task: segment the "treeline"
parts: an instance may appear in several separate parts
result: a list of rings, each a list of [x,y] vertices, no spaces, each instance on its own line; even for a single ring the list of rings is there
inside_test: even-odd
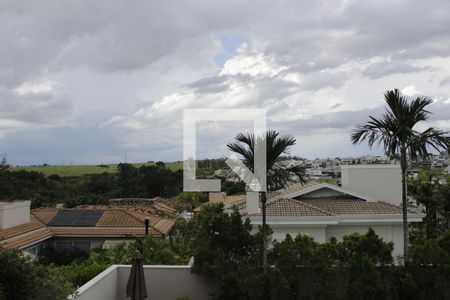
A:
[[[122,163],[118,165],[118,172],[113,174],[107,173],[87,175],[76,177],[61,177],[57,175],[46,176],[42,173],[31,171],[13,171],[6,167],[0,168],[0,200],[10,200],[27,199],[32,200],[32,207],[52,206],[58,203],[63,203],[69,207],[82,204],[101,204],[111,198],[139,197],[150,198],[158,196],[165,197],[177,196],[182,191],[183,177],[182,170],[173,171],[167,168],[164,163],[159,162],[151,166],[142,166],[138,168],[130,164]]]
[[[195,257],[193,270],[218,287],[212,299],[386,299],[450,299],[450,231],[446,231],[438,238],[428,239],[424,236],[417,237],[411,247],[411,260],[407,266],[396,265],[392,255],[393,243],[384,241],[371,229],[365,234],[355,233],[344,237],[342,242],[332,238],[329,242],[319,244],[306,234],[293,237],[288,235],[284,241],[272,243],[268,255],[268,266],[265,273],[261,264],[262,260],[261,243],[262,236],[259,232],[252,235],[252,227],[248,219],[244,221],[237,210],[230,214],[223,211],[223,206],[206,206],[191,222],[180,221],[173,230],[171,238],[184,253]]]

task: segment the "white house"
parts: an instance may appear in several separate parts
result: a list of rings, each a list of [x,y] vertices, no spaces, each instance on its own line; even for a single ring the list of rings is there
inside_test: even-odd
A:
[[[334,185],[325,183],[315,183],[304,186],[299,184],[291,186],[287,189],[271,194],[267,202],[266,210],[267,223],[273,231],[273,239],[282,241],[288,233],[294,236],[300,233],[311,236],[318,242],[327,242],[332,237],[339,239],[354,232],[365,233],[371,227],[381,237],[386,241],[394,243],[393,257],[403,255],[402,209],[400,205],[391,204],[399,200],[394,198],[390,201],[381,201],[372,197]],[[235,204],[243,215],[249,218],[253,225],[262,225],[262,219],[260,208],[252,203],[252,199],[246,199]],[[411,211],[408,215],[409,222],[421,222],[424,215]],[[385,187],[379,185],[378,188],[382,189]],[[232,204],[226,207],[231,208]]]

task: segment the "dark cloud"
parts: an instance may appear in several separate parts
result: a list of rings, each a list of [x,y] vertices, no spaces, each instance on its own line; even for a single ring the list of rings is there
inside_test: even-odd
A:
[[[59,91],[53,91],[21,94],[0,87],[0,119],[5,119],[32,124],[48,124],[57,124],[61,121],[68,118],[71,114],[73,110],[73,104],[69,95]]]
[[[366,76],[370,78],[375,79],[379,78],[393,74],[402,73],[410,73],[423,71],[430,70],[430,67],[417,67],[409,65],[405,63],[395,62],[378,62],[369,65],[362,71],[362,75]]]
[[[165,160],[180,153],[179,137],[181,112],[184,107],[266,107],[285,133],[317,132],[327,130],[345,130],[367,119],[368,114],[382,114],[382,108],[366,109],[380,104],[374,95],[387,88],[380,81],[388,75],[404,74],[408,79],[391,83],[400,88],[413,85],[420,91],[425,89],[417,84],[430,81],[418,76],[423,73],[446,72],[446,65],[430,67],[431,60],[448,59],[450,46],[450,2],[410,0],[388,1],[289,1],[275,2],[268,0],[244,2],[235,0],[216,2],[201,0],[170,2],[107,0],[94,1],[5,0],[0,3],[0,129],[1,145],[10,145],[7,152],[20,152],[28,142],[36,145],[36,160],[65,152],[58,139],[64,140],[81,161],[99,161],[102,156],[111,158],[127,148],[144,160],[148,151]],[[16,89],[25,83],[32,85],[46,79],[55,80],[59,85],[57,89],[19,94]],[[238,69],[244,65],[244,70],[224,72],[216,64],[217,56],[225,51]],[[448,120],[448,105],[441,101],[434,104],[435,120]],[[448,98],[449,78],[440,81],[439,95]],[[33,152],[29,152],[16,159],[29,162],[33,160]],[[21,134],[1,137],[12,128]],[[109,119],[124,120],[101,128]],[[72,128],[58,127],[70,118]],[[226,36],[232,36],[231,44],[223,42]],[[432,91],[439,87],[429,86],[426,91]],[[244,44],[239,51],[233,48]],[[265,60],[261,64],[254,57]]]
[[[447,77],[441,80],[439,84],[442,88],[442,86],[450,85],[450,76],[448,77]]]

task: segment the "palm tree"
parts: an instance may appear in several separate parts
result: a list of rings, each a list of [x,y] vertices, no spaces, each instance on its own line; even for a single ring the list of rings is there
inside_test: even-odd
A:
[[[302,184],[306,182],[306,177],[304,168],[300,166],[285,167],[277,162],[280,155],[287,152],[288,148],[296,144],[296,139],[291,136],[279,136],[278,132],[271,130],[265,133],[265,135],[255,138],[254,134],[248,133],[238,133],[235,137],[235,142],[227,144],[228,149],[242,156],[244,165],[251,171],[254,172],[254,159],[255,149],[265,145],[266,149],[266,182],[268,191],[272,191],[284,188],[290,183],[299,180]],[[260,197],[262,208],[262,240],[263,268],[266,269],[267,261],[267,256],[266,237],[267,233],[266,218],[266,206],[267,196],[266,192],[261,192]]]
[[[407,264],[409,255],[409,242],[407,216],[406,171],[408,158],[415,160],[419,157],[426,158],[429,154],[428,150],[430,147],[436,150],[443,149],[448,150],[449,145],[448,140],[447,133],[431,127],[421,132],[413,128],[421,121],[426,121],[431,113],[425,108],[432,103],[432,99],[422,96],[411,99],[401,94],[398,89],[385,92],[384,97],[387,105],[385,114],[379,119],[369,116],[370,120],[366,124],[357,126],[351,134],[351,139],[354,145],[366,140],[370,148],[375,144],[382,145],[387,155],[392,156],[398,156],[400,160],[402,179],[402,202],[404,245],[404,259]]]

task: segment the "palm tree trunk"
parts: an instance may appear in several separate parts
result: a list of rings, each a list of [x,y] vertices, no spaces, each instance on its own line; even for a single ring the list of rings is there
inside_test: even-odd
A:
[[[403,148],[401,151],[400,163],[401,165],[402,187],[402,205],[403,223],[404,251],[404,264],[407,265],[409,261],[409,231],[407,217],[407,196],[406,183],[407,185],[406,178],[406,173],[407,163],[406,150]]]
[[[262,240],[263,238],[262,245],[263,267],[264,272],[266,272],[267,262],[267,248],[266,241],[267,237],[266,220],[266,200],[267,200],[266,196],[266,192],[262,192],[261,194],[262,210]]]

